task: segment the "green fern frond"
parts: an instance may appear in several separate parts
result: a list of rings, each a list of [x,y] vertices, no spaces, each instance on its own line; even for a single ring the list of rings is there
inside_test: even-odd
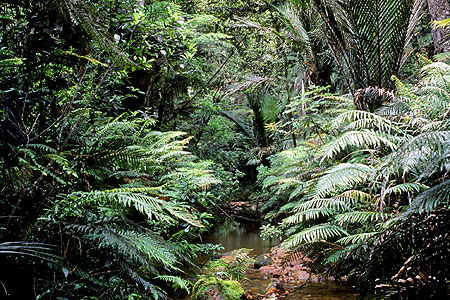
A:
[[[37,149],[41,150],[42,153],[53,153],[53,154],[57,153],[56,149],[53,148],[47,145],[41,144],[29,144],[28,146],[31,148]]]
[[[370,147],[374,148],[379,147],[383,145],[393,150],[396,148],[395,144],[393,143],[387,138],[373,131],[364,129],[356,131],[347,131],[342,135],[325,146],[323,156],[321,160],[321,164],[324,160],[332,158],[343,151],[349,147]]]
[[[422,75],[421,83],[428,86],[433,86],[450,87],[450,65],[446,64],[442,62],[434,62],[423,67],[421,71]]]
[[[420,194],[413,200],[409,209],[408,208],[408,213],[418,211],[420,214],[424,211],[429,212],[441,205],[446,206],[444,207],[449,207],[450,201],[450,180],[447,180],[435,186]]]
[[[391,157],[395,170],[403,171],[403,176],[411,171],[419,174],[428,166],[430,161],[442,155],[446,150],[450,148],[450,131],[434,131],[432,132],[426,132],[414,137],[399,148],[395,154]]]
[[[373,172],[374,168],[370,166],[361,164],[356,164],[344,163],[335,166],[325,172],[323,176],[321,176],[313,190],[312,195],[313,199],[319,199],[324,198],[331,194],[335,194],[343,190],[352,188],[357,184],[362,182],[368,178]]]
[[[450,131],[450,120],[446,120],[436,120],[429,123],[422,127],[421,130],[422,133],[434,131]]]
[[[334,199],[342,201],[346,201],[348,203],[353,203],[357,202],[362,203],[369,203],[374,201],[376,197],[374,195],[358,190],[348,190],[334,197]]]
[[[331,129],[337,129],[341,127],[343,123],[348,122],[352,122],[353,125],[349,127],[354,129],[361,128],[369,128],[376,129],[387,132],[391,131],[393,126],[393,122],[377,114],[366,111],[355,110],[351,110],[341,114],[331,122]]]
[[[193,215],[189,214],[186,209],[174,203],[165,200],[164,197],[157,193],[157,188],[121,188],[109,190],[97,191],[80,194],[80,198],[88,201],[93,200],[105,200],[109,202],[118,203],[127,207],[133,207],[138,211],[144,214],[150,219],[155,218],[161,221],[173,223],[176,219],[180,219],[194,226],[201,227],[203,226],[200,221],[196,219]]]
[[[411,192],[420,192],[426,189],[428,189],[428,186],[419,183],[411,182],[412,183],[408,183],[398,184],[390,187],[385,191],[385,195],[395,194],[399,194]]]
[[[291,225],[292,224],[298,224],[307,221],[317,220],[324,216],[328,216],[332,215],[335,211],[331,209],[323,208],[324,207],[320,208],[313,208],[299,211],[288,217],[283,220],[283,224]]]
[[[377,221],[377,222],[386,220],[392,216],[391,214],[387,213],[378,212],[364,211],[351,211],[353,212],[348,212],[335,216],[335,220],[339,223],[338,224],[342,226],[342,225],[350,223],[363,223],[369,221]]]
[[[397,98],[396,97],[393,101],[383,106],[376,110],[376,114],[381,116],[388,117],[399,116],[403,116],[407,114],[407,113],[411,111],[411,107],[401,99]]]
[[[190,292],[191,287],[192,283],[180,277],[171,275],[160,275],[155,278],[170,283],[172,283],[175,288],[180,288],[184,290],[189,294]]]
[[[108,227],[99,225],[94,226],[88,225],[79,225],[71,224],[67,228],[76,230],[86,235],[86,237],[96,242],[100,248],[107,248],[112,249],[127,258],[151,269],[155,272],[154,268],[151,264],[153,260],[158,263],[163,265],[171,269],[178,270],[179,259],[177,253],[170,244],[165,241],[160,237],[148,230],[143,230],[139,231],[135,230],[120,229],[109,226]]]
[[[325,264],[332,264],[336,263],[341,260],[346,258],[351,251],[353,251],[357,245],[354,245],[352,244],[344,248],[336,248],[329,251],[325,261]]]
[[[290,210],[298,211],[302,211],[314,208],[321,209],[326,208],[331,209],[335,211],[344,211],[349,209],[353,204],[358,203],[369,203],[374,202],[375,196],[366,193],[358,190],[348,190],[336,196],[331,198],[319,199],[313,199],[296,204],[289,207]]]
[[[345,245],[365,243],[370,239],[380,233],[378,232],[363,232],[365,233],[361,233],[350,235],[346,237],[342,238],[335,242],[338,244]]]
[[[352,201],[347,201],[339,200],[335,198],[328,198],[326,199],[314,199],[303,202],[292,207],[290,208],[296,211],[305,211],[311,209],[323,209],[328,208],[333,210],[338,211],[346,210],[350,208],[352,203],[354,199],[350,198]]]
[[[322,241],[324,240],[328,240],[343,236],[347,236],[349,235],[345,230],[338,226],[330,224],[320,224],[312,227],[307,228],[291,236],[285,241],[282,243],[282,247],[290,249],[295,248],[303,244],[309,244]]]

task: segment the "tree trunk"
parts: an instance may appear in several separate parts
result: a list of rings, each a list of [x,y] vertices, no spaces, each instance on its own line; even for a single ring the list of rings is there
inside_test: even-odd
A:
[[[432,35],[434,47],[434,53],[436,54],[444,52],[450,52],[450,27],[442,28],[436,28],[435,30],[433,25],[432,31]],[[431,17],[431,21],[439,21],[450,18],[450,0],[428,0],[429,13]]]

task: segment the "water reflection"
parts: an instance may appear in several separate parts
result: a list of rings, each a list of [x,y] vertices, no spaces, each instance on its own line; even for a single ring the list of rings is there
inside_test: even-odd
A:
[[[242,223],[233,221],[229,219],[227,221],[220,225],[210,234],[202,239],[206,243],[210,243],[221,244],[224,248],[223,252],[227,252],[238,249],[244,248],[253,249],[250,255],[255,256],[268,252],[273,247],[280,244],[280,238],[275,238],[264,240],[260,237],[260,223]]]

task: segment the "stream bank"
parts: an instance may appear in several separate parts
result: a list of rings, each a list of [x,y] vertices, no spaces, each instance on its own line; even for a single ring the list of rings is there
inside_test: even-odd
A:
[[[280,299],[290,300],[299,299],[324,300],[357,300],[357,294],[354,288],[345,283],[345,279],[325,278],[317,274],[312,273],[307,264],[311,261],[300,253],[293,256],[288,256],[283,249],[277,246],[282,242],[279,238],[264,240],[260,237],[260,224],[256,223],[232,222],[226,222],[217,227],[213,232],[204,238],[205,243],[221,244],[224,248],[221,255],[216,257],[221,267],[209,272],[218,274],[226,269],[221,266],[226,265],[230,268],[236,268],[243,263],[247,265],[240,281],[244,292],[242,299],[275,300]],[[227,300],[216,296],[203,299]]]

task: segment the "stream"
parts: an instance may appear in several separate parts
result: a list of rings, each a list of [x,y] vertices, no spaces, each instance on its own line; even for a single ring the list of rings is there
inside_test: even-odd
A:
[[[228,222],[220,225],[210,234],[204,238],[203,242],[210,243],[220,244],[224,247],[222,253],[244,248],[253,249],[248,255],[253,258],[259,255],[269,253],[272,247],[278,246],[282,241],[278,238],[263,240],[260,236],[259,224],[255,223],[248,223]],[[283,297],[265,298],[263,299],[278,299],[291,300],[298,299],[321,300],[357,300],[357,295],[356,291],[353,287],[337,282],[328,280],[321,283],[306,282],[301,282],[294,284],[288,284],[284,286],[289,289],[290,293]],[[253,294],[264,294],[264,290],[271,284],[272,280],[269,276],[264,275],[259,271],[250,267],[246,274],[246,278],[242,283],[244,290]]]

